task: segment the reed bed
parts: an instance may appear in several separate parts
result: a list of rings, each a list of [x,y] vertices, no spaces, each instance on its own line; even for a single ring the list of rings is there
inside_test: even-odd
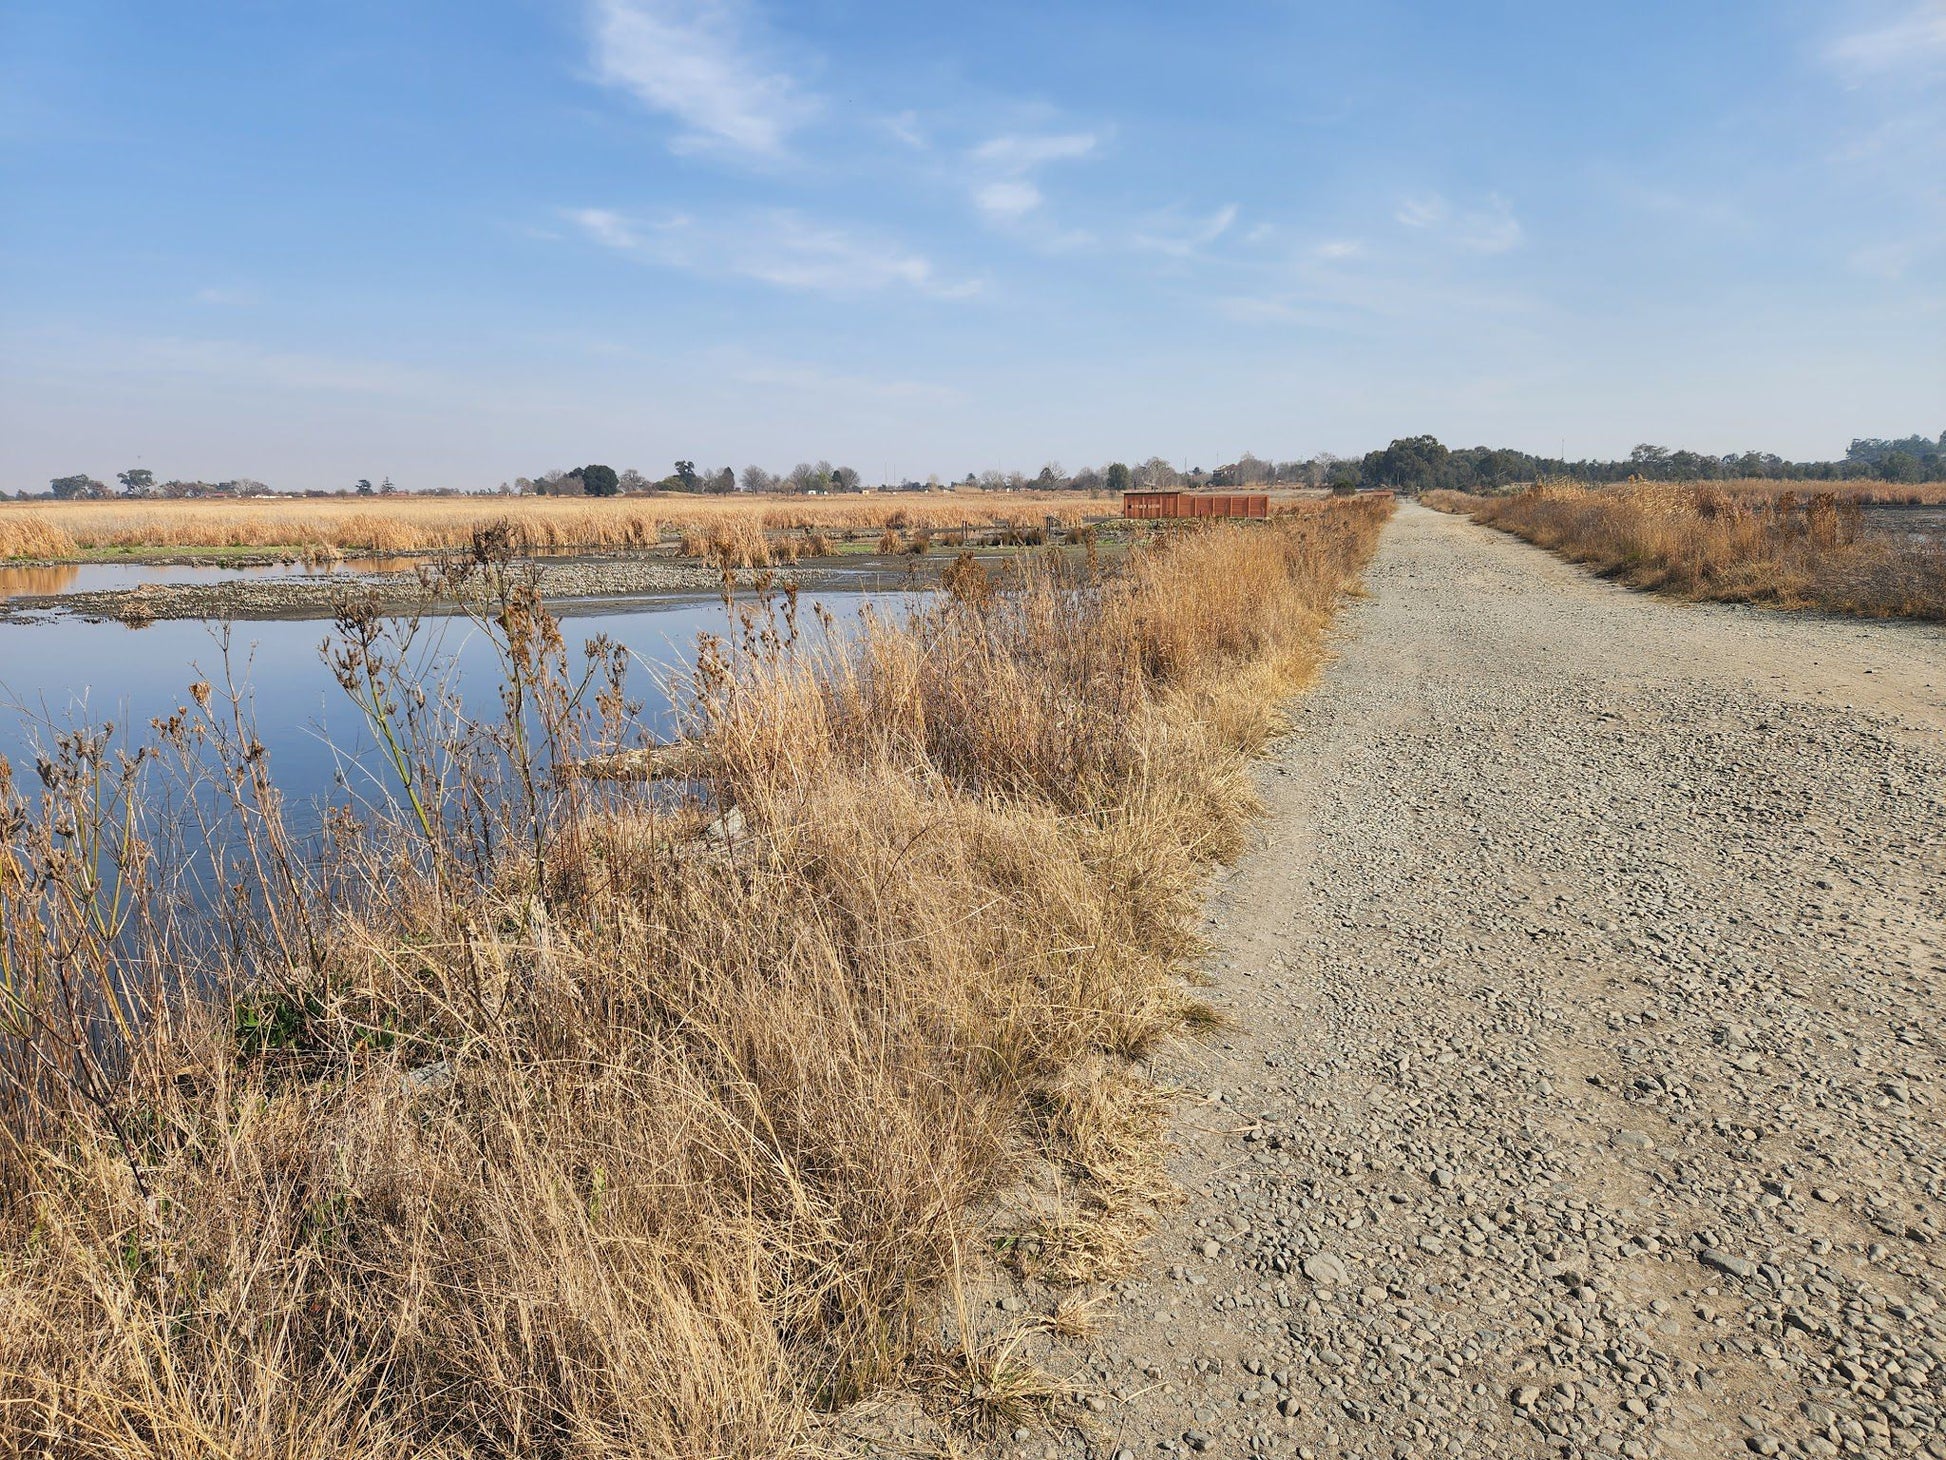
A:
[[[1548,483],[1508,497],[1476,497],[1450,492],[1427,493],[1427,504],[1506,531],[1635,586],[1691,598],[1766,604],[1879,617],[1946,618],[1946,544],[1871,530],[1864,525],[1864,497],[1727,490],[1717,485],[1633,483],[1600,488]]]
[[[1161,1179],[1162,1101],[1131,1062],[1198,1017],[1180,981],[1205,868],[1238,850],[1252,805],[1245,764],[1318,663],[1325,620],[1370,553],[1390,504],[1366,501],[1278,523],[1171,534],[1109,571],[1049,557],[996,574],[962,555],[927,608],[835,637],[789,591],[769,594],[703,651],[683,694],[687,796],[569,773],[632,733],[623,666],[605,644],[572,654],[499,532],[447,566],[503,657],[505,720],[463,724],[437,685],[410,676],[411,627],[348,608],[331,659],[400,777],[395,797],[333,821],[315,856],[285,832],[271,771],[223,687],[194,686],[150,753],[130,759],[96,735],[53,742],[32,791],[0,773],[0,1428],[19,1450],[76,1457],[769,1456],[811,1452],[822,1415],[886,1387],[916,1387],[950,1431],[986,1432],[1045,1402],[954,1317],[956,1287],[993,1247],[996,1198],[1037,1170],[1042,1198],[1004,1245],[1055,1279],[1087,1283],[1125,1265]],[[175,862],[149,778],[173,764],[227,808],[212,939],[181,920]]]
[[[617,498],[525,497],[330,499],[248,502],[202,500],[69,502],[47,505],[0,503],[0,558],[62,558],[99,550],[247,549],[389,553],[465,549],[476,530],[502,519],[514,521],[530,551],[623,550],[654,546],[667,534],[725,532],[880,531],[887,527],[1041,526],[1049,516],[1072,526],[1086,517],[1119,510],[1114,500],[1074,495],[968,493],[810,498],[763,496]]]
[[[43,514],[29,514],[0,505],[0,558],[55,559],[70,557],[80,551],[80,543],[64,526]]]
[[[1946,482],[1894,483],[1868,479],[1821,481],[1798,481],[1763,478],[1732,478],[1707,483],[1667,484],[1690,490],[1712,490],[1734,496],[1772,501],[1788,496],[1799,502],[1818,496],[1829,496],[1840,502],[1854,502],[1864,506],[1946,506]]]

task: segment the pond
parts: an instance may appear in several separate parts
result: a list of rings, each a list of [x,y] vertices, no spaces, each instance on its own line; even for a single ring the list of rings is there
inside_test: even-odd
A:
[[[0,623],[0,754],[9,758],[24,789],[32,791],[36,749],[53,730],[111,722],[132,747],[151,738],[150,722],[189,704],[189,685],[200,680],[222,689],[227,661],[297,825],[312,827],[325,800],[390,792],[368,725],[336,681],[320,652],[331,626],[317,621],[253,621],[228,627],[200,620],[160,621],[143,628],[54,616]],[[596,601],[559,605],[572,665],[580,665],[582,643],[603,633],[630,653],[629,696],[643,703],[643,728],[660,739],[673,728],[666,682],[693,665],[698,634],[728,635],[733,623],[721,600],[685,599],[614,609]],[[426,618],[412,659],[425,682],[452,682],[471,716],[496,716],[501,678],[492,645],[469,619]],[[799,627],[813,642],[822,636],[809,604],[824,604],[842,633],[870,599],[857,591],[806,594]]]

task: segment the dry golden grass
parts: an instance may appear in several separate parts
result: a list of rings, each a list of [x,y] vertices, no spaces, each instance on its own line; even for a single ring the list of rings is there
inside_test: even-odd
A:
[[[1363,501],[1279,523],[1177,534],[1087,589],[1056,563],[991,575],[967,558],[935,607],[813,652],[794,638],[794,598],[703,653],[686,715],[715,805],[734,804],[742,824],[697,837],[712,810],[567,777],[545,802],[526,800],[519,739],[499,736],[501,779],[470,771],[454,819],[338,833],[325,863],[293,857],[248,738],[218,746],[257,828],[223,953],[168,923],[164,868],[143,855],[141,797],[99,796],[103,750],[68,746],[39,800],[0,783],[0,977],[9,995],[0,1043],[0,1424],[23,1451],[84,1457],[776,1456],[802,1449],[813,1412],[915,1376],[921,1337],[980,1238],[981,1210],[1032,1161],[1060,1169],[1071,1201],[1048,1220],[1049,1271],[1090,1277],[1124,1261],[1155,1183],[1163,1107],[1130,1065],[1195,1012],[1179,981],[1206,866],[1237,851],[1251,806],[1244,765],[1317,665],[1327,614],[1368,557],[1390,504]],[[965,1365],[986,1417],[1040,1414],[1049,1397],[991,1336],[964,1334]],[[552,622],[515,599],[498,621],[515,664],[565,666]],[[223,736],[222,697],[200,690],[168,744]],[[123,1012],[162,964],[201,992]],[[552,671],[515,678],[571,721]],[[73,1024],[70,996],[107,1014],[91,1032]],[[96,845],[117,875],[98,881],[77,845]],[[489,813],[497,834],[460,843],[460,828]]]
[[[1946,617],[1946,546],[1864,529],[1863,499],[1820,493],[1806,497],[1787,491],[1737,490],[1750,484],[1702,485],[1633,483],[1597,489],[1551,483],[1512,496],[1485,498],[1450,492],[1426,493],[1426,504],[1500,528],[1627,583],[1686,597],[1824,610],[1867,616]]]
[[[79,544],[67,529],[46,512],[31,513],[0,503],[0,558],[57,559],[71,556],[79,551]]]
[[[1685,490],[1713,490],[1734,496],[1773,501],[1788,494],[1799,502],[1815,496],[1830,496],[1842,502],[1856,502],[1862,505],[1917,506],[1946,504],[1946,482],[1903,484],[1864,479],[1829,481],[1795,481],[1760,478],[1743,478],[1701,483],[1670,484]]]
[[[328,548],[343,552],[404,552],[465,548],[478,527],[504,518],[515,522],[531,550],[628,549],[655,544],[665,532],[702,531],[880,530],[885,527],[984,525],[1040,526],[1049,515],[1067,524],[1119,509],[1115,499],[1058,494],[957,493],[916,495],[866,495],[818,498],[763,496],[619,498],[596,501],[584,497],[312,499],[243,502],[207,500],[128,502],[0,503],[0,557],[57,558],[99,549]]]

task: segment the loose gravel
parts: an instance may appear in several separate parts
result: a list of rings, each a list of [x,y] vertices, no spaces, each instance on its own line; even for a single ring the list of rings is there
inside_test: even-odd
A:
[[[1044,1356],[1084,1410],[1077,1429],[1018,1431],[995,1447],[1004,1455],[1595,1456],[1946,1455],[1946,1062],[1946,631],[1914,624],[1853,622],[1636,596],[1472,523],[1406,506],[1389,530],[1363,601],[1346,613],[1335,662],[1264,773],[1265,837],[1211,899],[1211,994],[1230,1026],[1158,1070],[1185,1089],[1173,1171],[1190,1200],[1162,1217],[1148,1270],[1116,1288],[1097,1333]],[[1056,1295],[1023,1289],[1028,1309],[1051,1310]]]

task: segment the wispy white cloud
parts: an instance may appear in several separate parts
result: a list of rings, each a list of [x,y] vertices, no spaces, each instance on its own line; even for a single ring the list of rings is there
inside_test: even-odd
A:
[[[789,135],[818,112],[821,103],[768,58],[760,22],[741,0],[592,0],[591,20],[596,73],[601,82],[625,89],[646,105],[673,117],[683,126],[674,145],[683,150],[714,148],[759,157],[779,155]]]
[[[972,201],[981,214],[996,225],[1018,229],[1043,208],[1047,198],[1033,175],[1050,164],[1083,160],[1096,153],[1100,140],[1092,131],[1056,134],[1004,134],[977,145],[967,154]],[[1046,245],[1058,248],[1073,247],[1086,236],[1040,225],[1026,231]]]
[[[1828,46],[1828,60],[1857,82],[1895,72],[1946,71],[1946,4],[1936,0],[1922,0],[1916,7],[1892,20],[1838,37]]]
[[[1017,219],[1041,206],[1045,198],[1036,184],[1024,179],[1014,178],[992,182],[975,189],[974,200],[981,212],[993,218],[1007,220]]]
[[[881,124],[893,137],[910,148],[922,151],[930,148],[930,142],[921,124],[918,114],[910,109],[883,119]]]
[[[1483,208],[1456,210],[1439,194],[1404,199],[1394,213],[1395,220],[1406,228],[1436,234],[1465,250],[1483,254],[1500,254],[1516,248],[1524,241],[1524,230],[1505,198],[1491,194]]]
[[[1442,198],[1435,195],[1426,197],[1405,199],[1400,205],[1394,215],[1397,222],[1404,226],[1416,229],[1429,229],[1443,224],[1449,216],[1448,206]]]
[[[1047,135],[1012,134],[995,137],[973,149],[972,158],[977,162],[1009,175],[1017,175],[1053,162],[1078,160],[1093,154],[1099,145],[1099,138],[1091,132]]]
[[[1366,252],[1364,244],[1357,240],[1349,239],[1337,239],[1320,242],[1310,250],[1315,258],[1328,261],[1345,260],[1361,256]]]
[[[1236,204],[1226,204],[1207,218],[1184,228],[1167,225],[1146,228],[1134,235],[1134,243],[1138,247],[1178,258],[1189,258],[1225,234],[1235,222],[1239,210]]]
[[[892,243],[820,224],[789,210],[766,210],[710,222],[681,214],[651,220],[635,219],[608,209],[586,208],[565,215],[593,242],[644,262],[706,274],[747,278],[788,290],[851,296],[904,287],[937,298],[965,298],[979,291],[979,279],[944,279],[929,259]]]
[[[641,239],[636,227],[617,213],[606,209],[589,208],[570,211],[568,216],[594,241],[618,250],[635,250],[641,246]]]

